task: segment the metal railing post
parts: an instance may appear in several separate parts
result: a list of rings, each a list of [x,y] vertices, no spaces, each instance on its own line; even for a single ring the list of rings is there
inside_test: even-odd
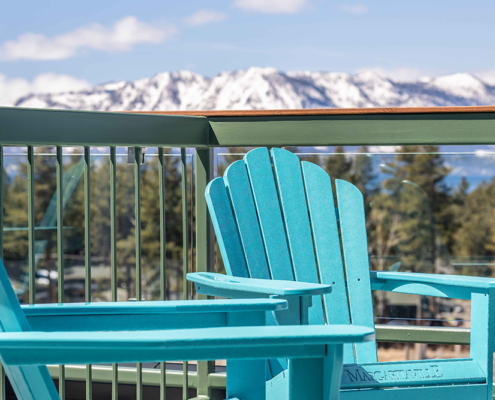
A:
[[[64,243],[63,220],[64,201],[63,196],[63,153],[61,145],[56,147],[56,175],[57,197],[57,244],[58,278],[58,304],[64,304]],[[65,400],[65,366],[59,365],[59,395],[61,400]]]
[[[159,147],[158,150],[159,188],[160,210],[160,300],[166,300],[167,281],[166,278],[166,221],[165,188],[164,153],[163,147]],[[161,376],[160,381],[160,400],[166,400],[166,362],[162,361],[160,364],[160,372]]]
[[[110,149],[110,223],[111,245],[111,298],[112,302],[117,302],[117,249],[116,204],[116,172],[117,168],[116,155],[116,147],[111,146]],[[112,400],[118,400],[118,364],[114,363],[112,366]]]
[[[134,147],[134,171],[135,205],[135,240],[136,262],[135,285],[136,301],[142,301],[142,287],[141,280],[142,282],[141,272],[142,274],[141,263],[141,200],[140,198],[141,194],[141,186],[140,181],[141,173],[140,168],[142,156],[141,149],[140,147]],[[142,400],[142,363],[136,363],[136,370],[137,377],[136,384],[136,400]]]
[[[195,153],[196,161],[195,177],[196,201],[196,272],[213,272],[214,264],[214,242],[213,229],[209,215],[206,202],[205,195],[206,186],[213,177],[213,154],[214,150],[210,148],[204,149],[196,149]],[[198,384],[198,390],[197,394],[207,396],[211,398],[211,388],[209,385],[208,376],[210,372],[214,372],[215,365],[215,361],[200,361],[197,366]],[[208,297],[203,295],[197,295],[198,299],[205,299]]]
[[[186,275],[189,269],[189,259],[188,252],[189,248],[188,243],[188,230],[187,189],[187,161],[186,148],[181,148],[181,170],[182,174],[181,181],[182,203],[182,207],[183,253],[183,299],[188,301],[188,284],[186,279]],[[188,400],[188,395],[189,380],[188,377],[188,361],[183,361],[183,394],[182,396],[183,400]]]
[[[91,212],[90,189],[90,147],[86,146],[84,149],[84,194],[85,232],[85,302],[92,302],[91,291]],[[92,367],[89,363],[86,367],[86,400],[92,400]]]
[[[28,191],[28,273],[29,285],[28,283],[29,291],[29,304],[35,304],[35,226],[34,194],[34,150],[32,146],[28,146],[27,151],[27,169]]]

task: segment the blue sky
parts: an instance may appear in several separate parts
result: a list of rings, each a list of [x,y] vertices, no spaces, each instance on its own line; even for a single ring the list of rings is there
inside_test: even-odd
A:
[[[399,80],[461,72],[471,72],[495,84],[495,25],[493,21],[495,2],[486,0],[458,1],[386,1],[264,0],[170,1],[142,0],[138,1],[87,0],[83,1],[31,1],[3,2],[0,17],[0,98],[25,90],[41,91],[66,85],[77,88],[92,84],[117,80],[134,80],[163,71],[188,69],[211,77],[223,70],[245,69],[254,66],[269,66],[284,70],[340,71],[350,73],[373,69]]]

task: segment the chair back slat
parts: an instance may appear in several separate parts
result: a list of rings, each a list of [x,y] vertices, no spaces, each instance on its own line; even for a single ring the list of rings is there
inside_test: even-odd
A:
[[[294,276],[281,211],[269,155],[267,148],[259,148],[248,152],[244,158],[247,168],[250,180],[258,217],[272,278],[279,280],[294,280]]]
[[[218,244],[227,274],[232,276],[249,277],[249,275],[241,242],[226,187],[222,178],[216,178],[208,184],[205,195],[211,218],[216,234]]]
[[[350,324],[350,319],[345,280],[337,221],[330,177],[324,169],[312,163],[303,161],[301,164],[303,173],[304,183],[312,230],[321,283],[332,285],[332,293],[328,294],[323,297],[327,322],[331,324]],[[344,363],[349,364],[355,362],[353,344],[344,344]]]
[[[363,196],[359,189],[351,183],[341,180],[336,180],[336,189],[343,250],[352,324],[370,327],[374,327],[374,317],[371,293],[370,276],[366,227]],[[355,350],[356,362],[363,363],[377,362],[376,340],[365,343],[355,344]]]
[[[60,400],[57,391],[46,366],[9,366],[4,364],[6,374],[14,390],[18,399],[29,400]],[[29,324],[21,308],[4,267],[3,263],[0,259],[0,332],[16,332],[31,331]]]
[[[339,218],[336,214],[331,179],[325,170],[313,163],[301,162],[297,156],[285,150],[273,148],[270,154],[266,148],[258,148],[247,153],[242,161],[235,162],[227,170],[222,181],[218,178],[211,183],[207,191],[207,199],[227,271],[229,275],[278,280],[291,280],[332,285],[332,293],[323,297],[323,304],[314,298],[309,313],[309,324],[330,324],[352,324],[374,327],[374,319],[370,280],[366,227],[362,194],[353,184],[336,179],[338,210]],[[377,361],[376,341],[344,346],[344,363],[369,363]],[[276,372],[285,367],[284,360],[273,360]]]
[[[224,175],[224,182],[229,194],[238,230],[244,250],[244,254],[251,278],[272,279],[272,270],[276,279],[294,280],[292,272],[292,268],[287,247],[286,238],[280,212],[280,207],[275,187],[271,165],[268,153],[265,148],[257,157],[250,157],[249,161],[245,160],[235,162],[229,166]],[[271,378],[287,369],[287,361],[283,359],[272,359],[267,361],[268,368],[267,372]],[[248,172],[248,162],[252,171],[256,170],[254,178],[254,186],[259,188],[259,185],[267,185],[274,190],[260,191],[254,191]],[[272,325],[277,324],[272,314],[267,314],[267,324]],[[260,208],[256,210],[255,197],[256,192]],[[271,209],[266,207],[267,201],[275,206]],[[276,236],[272,237],[270,229],[276,229]],[[265,238],[262,229],[263,225],[268,233]],[[281,240],[278,244],[274,239]]]
[[[286,231],[294,273],[297,281],[313,283],[319,283],[313,243],[302,177],[300,161],[296,155],[286,150],[275,148],[271,150],[275,174]],[[325,324],[321,299],[314,297],[308,316],[309,324]]]
[[[244,252],[247,265],[251,278],[262,279],[271,279],[262,237],[248,175],[244,160],[239,160],[230,165],[227,169],[224,175],[224,182],[231,201],[232,206]]]

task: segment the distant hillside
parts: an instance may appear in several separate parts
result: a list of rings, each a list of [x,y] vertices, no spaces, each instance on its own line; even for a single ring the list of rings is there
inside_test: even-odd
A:
[[[52,94],[33,94],[22,97],[15,102],[16,106],[24,107],[106,111],[139,110],[192,110],[314,108],[368,107],[466,106],[495,104],[495,86],[491,86],[474,76],[466,73],[450,75],[434,78],[426,78],[412,82],[397,82],[373,72],[365,72],[354,75],[331,72],[281,72],[271,68],[254,68],[233,72],[223,72],[211,79],[189,71],[166,72],[132,82],[123,81],[99,85],[89,90]]]

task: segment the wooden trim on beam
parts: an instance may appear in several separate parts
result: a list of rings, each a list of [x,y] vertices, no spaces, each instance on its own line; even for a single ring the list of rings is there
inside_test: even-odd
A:
[[[23,146],[27,145],[40,146],[104,146],[177,147],[204,147],[208,145],[209,124],[207,118],[202,117],[135,114],[116,112],[99,112],[51,109],[35,109],[15,107],[0,107],[0,144],[10,146]]]
[[[232,110],[198,111],[128,111],[132,113],[160,114],[167,115],[180,115],[193,116],[216,117],[250,117],[273,116],[314,116],[347,115],[399,114],[438,114],[461,113],[495,113],[495,105],[493,106],[474,106],[452,107],[410,107],[370,108],[335,108],[331,109],[327,108],[315,109],[291,109],[269,110]]]

